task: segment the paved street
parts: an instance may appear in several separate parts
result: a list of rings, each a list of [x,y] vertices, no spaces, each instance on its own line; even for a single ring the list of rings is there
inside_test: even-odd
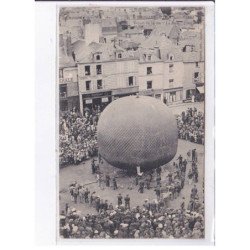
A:
[[[118,190],[113,190],[112,187],[108,188],[104,187],[100,188],[96,182],[96,176],[92,174],[91,169],[91,160],[89,160],[84,163],[76,166],[74,165],[66,167],[60,170],[60,210],[64,209],[66,203],[80,211],[84,214],[91,213],[96,213],[95,209],[91,207],[87,204],[75,204],[71,201],[68,189],[70,183],[74,181],[84,184],[88,184],[87,186],[91,192],[95,191],[103,200],[107,200],[113,203],[113,205],[117,205],[117,196],[120,192],[124,198],[127,193],[131,198],[131,207],[142,205],[145,199],[154,200],[156,197],[153,187],[149,190],[145,189],[145,192],[142,194],[138,192],[138,188],[134,184],[134,177],[121,177],[117,179],[118,186]],[[200,199],[203,197],[202,188],[203,181],[202,179],[204,171],[204,146],[182,140],[178,140],[178,150],[176,156],[167,166],[171,166],[173,162],[177,159],[180,154],[185,158],[187,158],[187,150],[195,148],[197,149],[198,157],[199,181],[197,184]],[[191,189],[194,185],[190,185],[186,182],[184,187],[181,192],[180,195],[177,199],[170,202],[170,207],[179,207],[180,203],[183,201],[182,197],[185,197],[186,203],[186,207],[189,200]],[[113,171],[119,174],[119,170],[110,166],[104,162],[100,167],[101,171],[108,169],[108,172]],[[168,171],[166,166],[162,174],[162,180],[166,175]],[[191,164],[188,162],[186,174],[188,173],[189,168],[191,168]],[[132,186],[132,190],[127,189]]]
[[[183,103],[176,105],[171,105],[167,107],[171,108],[172,112],[175,114],[181,114],[181,112],[189,108],[194,108],[194,107],[198,109],[196,110],[203,112],[204,114],[204,102],[199,102],[191,103],[193,102],[189,102],[187,103]]]

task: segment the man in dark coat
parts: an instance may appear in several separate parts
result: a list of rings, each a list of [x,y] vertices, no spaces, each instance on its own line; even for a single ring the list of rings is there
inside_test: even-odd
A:
[[[117,196],[118,200],[118,206],[122,205],[122,198],[123,198],[121,194],[120,194]]]
[[[91,165],[92,170],[92,174],[95,174],[96,172],[95,160],[93,157]]]
[[[116,179],[114,176],[113,181],[113,188],[114,190],[118,189]]]
[[[110,185],[110,177],[107,173],[106,178],[106,186],[109,187]]]
[[[139,188],[138,191],[141,193],[145,192],[144,191],[144,183],[142,180],[139,184]]]
[[[130,198],[128,194],[127,194],[125,198],[124,197],[125,205],[125,209],[130,209]]]
[[[196,149],[193,149],[192,152],[192,161],[196,162],[197,159],[196,154]]]

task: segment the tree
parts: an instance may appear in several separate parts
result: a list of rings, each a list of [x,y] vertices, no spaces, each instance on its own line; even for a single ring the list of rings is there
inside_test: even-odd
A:
[[[162,7],[161,10],[164,15],[166,15],[170,16],[172,12],[172,11],[171,7]]]

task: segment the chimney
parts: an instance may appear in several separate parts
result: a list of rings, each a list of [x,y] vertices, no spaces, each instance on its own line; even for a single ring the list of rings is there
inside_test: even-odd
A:
[[[160,48],[158,46],[154,46],[154,51],[155,55],[158,59],[162,59],[161,58]]]
[[[64,40],[64,49],[65,53],[67,56],[71,56],[72,52],[71,43],[71,35],[68,31],[66,34],[66,36]]]

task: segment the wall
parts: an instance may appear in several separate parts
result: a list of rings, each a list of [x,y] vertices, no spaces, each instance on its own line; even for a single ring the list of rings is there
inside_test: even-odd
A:
[[[64,79],[68,79],[72,78],[73,83],[74,82],[78,82],[78,71],[77,67],[73,68],[64,68],[63,71],[63,77]]]
[[[194,62],[185,62],[184,65],[183,83],[183,87],[191,85],[195,83],[194,80],[194,74],[195,72],[199,72],[199,82],[204,83],[204,62],[198,62],[199,67],[196,67],[196,63]]]
[[[183,62],[165,62],[164,65],[164,73],[163,71],[164,77],[163,88],[165,89],[181,87],[183,86]],[[173,79],[174,81],[172,85],[170,85],[169,80],[169,79]],[[173,64],[173,68],[171,73],[169,66],[171,64],[172,64]]]
[[[140,63],[139,66],[139,71],[138,80],[139,90],[146,90],[147,88],[147,81],[152,81],[152,89],[163,89],[163,63],[161,62],[154,62],[156,63],[151,62],[147,63]],[[152,74],[148,75],[147,74],[147,67],[152,67]]]
[[[99,41],[101,34],[101,26],[98,24],[93,24],[89,23],[91,24],[86,24],[85,27],[85,41],[86,45],[88,45],[92,42],[100,43],[99,42]]]
[[[86,80],[90,80],[92,84],[91,90],[96,90],[96,83],[99,78],[103,80],[103,90],[122,88],[128,87],[128,76],[134,76],[137,80],[138,64],[138,60],[124,60],[116,61],[104,62],[88,64],[78,64],[79,82],[79,88],[80,92],[86,92]],[[89,76],[85,76],[85,65],[90,65],[91,75]],[[96,65],[102,65],[102,74],[98,75],[96,73]]]

